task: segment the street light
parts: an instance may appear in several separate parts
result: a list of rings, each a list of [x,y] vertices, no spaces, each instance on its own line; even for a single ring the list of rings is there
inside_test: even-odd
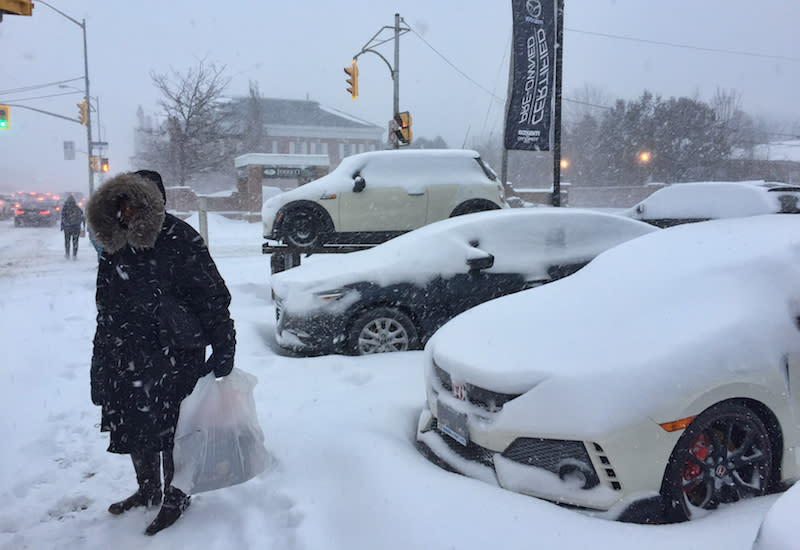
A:
[[[643,151],[639,153],[638,157],[639,161],[643,164],[647,164],[651,159],[651,153],[648,151]]]
[[[91,97],[90,93],[87,46],[86,27],[85,18],[80,22],[59,10],[44,0],[37,0],[37,3],[40,3],[48,7],[60,15],[82,28],[83,38],[84,66],[85,73],[84,78],[85,89],[84,92],[87,99]],[[92,155],[91,115],[90,112],[91,110],[87,110],[87,148],[90,158]],[[87,161],[88,178],[89,184],[89,195],[93,194],[94,189],[93,172]]]

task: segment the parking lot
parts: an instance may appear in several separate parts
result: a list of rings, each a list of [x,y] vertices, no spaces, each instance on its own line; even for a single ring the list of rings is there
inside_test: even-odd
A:
[[[260,226],[209,216],[210,249],[233,294],[232,312],[238,331],[237,366],[259,377],[256,395],[260,423],[275,462],[267,472],[243,485],[196,496],[190,509],[174,527],[148,542],[147,548],[181,547],[191,540],[208,549],[249,548],[315,549],[384,548],[388,549],[516,547],[523,539],[540,548],[686,548],[749,549],[763,516],[776,497],[768,496],[725,506],[700,521],[676,525],[634,525],[608,521],[444,471],[423,458],[414,446],[416,423],[425,398],[420,351],[358,357],[332,356],[301,358],[282,354],[274,339],[274,309],[269,290],[269,256],[261,254]],[[42,228],[14,228],[10,221],[0,224],[0,251],[3,255],[0,330],[8,357],[4,365],[5,382],[0,388],[0,432],[5,450],[0,459],[0,548],[106,548],[110,539],[118,549],[143,548],[142,530],[153,512],[133,512],[121,518],[110,518],[105,506],[131,489],[128,457],[106,454],[107,437],[98,431],[99,411],[90,403],[88,374],[94,323],[93,293],[96,256],[83,238],[77,262],[63,261],[61,234]],[[187,221],[197,224],[196,214]]]

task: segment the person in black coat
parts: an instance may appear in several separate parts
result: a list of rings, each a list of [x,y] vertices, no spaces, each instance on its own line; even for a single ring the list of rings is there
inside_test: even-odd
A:
[[[110,506],[108,511],[118,515],[134,507],[158,505],[162,500],[161,465],[163,461],[163,503],[157,516],[145,531],[150,536],[175,522],[190,502],[190,497],[171,485],[174,469],[172,450],[181,401],[191,392],[199,378],[213,371],[217,377],[227,376],[233,368],[235,348],[235,328],[229,312],[231,296],[201,236],[188,224],[165,211],[166,197],[160,175],[152,170],[116,175],[97,190],[87,204],[88,224],[102,249],[99,260],[96,291],[97,323],[91,366],[91,397],[94,404],[102,407],[101,430],[110,432],[109,453],[130,454],[139,488],[133,495]],[[212,354],[205,360],[206,344],[212,345]]]
[[[72,246],[72,258],[76,259],[78,248],[81,229],[84,228],[86,223],[83,211],[77,204],[73,195],[69,195],[65,200],[61,212],[61,229],[64,233],[65,245],[65,257],[70,258],[70,243]]]

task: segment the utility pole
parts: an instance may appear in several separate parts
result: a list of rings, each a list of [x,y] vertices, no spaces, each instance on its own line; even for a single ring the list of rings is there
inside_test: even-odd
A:
[[[394,120],[398,116],[399,110],[399,47],[400,25],[400,17],[399,13],[395,13],[394,40],[394,59],[393,82],[393,111],[392,115]],[[399,149],[399,140],[395,139],[393,143],[393,149]]]
[[[400,120],[399,95],[399,37],[411,30],[404,22],[399,13],[395,13],[394,27],[384,26],[361,48],[360,52],[353,56],[354,62],[361,55],[368,52],[376,55],[384,61],[389,69],[393,82],[393,94],[392,121]],[[380,53],[374,49],[374,48],[394,39],[394,66]],[[384,30],[389,30],[393,31],[393,38],[379,39],[377,38]],[[393,148],[397,149],[400,145],[400,138],[396,137],[393,142]],[[410,124],[410,118],[408,120]]]

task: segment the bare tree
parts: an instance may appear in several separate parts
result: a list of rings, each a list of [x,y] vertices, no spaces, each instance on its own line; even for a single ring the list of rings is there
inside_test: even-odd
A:
[[[608,110],[612,107],[614,102],[612,96],[601,87],[593,85],[585,82],[582,87],[567,94],[563,98],[563,118],[565,125],[573,125],[578,123],[588,117],[597,119],[601,117],[604,111]]]
[[[151,73],[151,79],[162,96],[159,102],[166,119],[166,133],[168,140],[168,159],[179,185],[185,185],[192,175],[213,170],[224,170],[225,163],[229,160],[225,150],[225,134],[222,114],[218,108],[218,104],[229,81],[224,75],[225,66],[218,67],[201,59],[196,67],[190,68],[184,75],[172,69],[169,74]]]
[[[247,117],[244,122],[244,127],[242,143],[244,151],[249,152],[259,152],[264,145],[265,134],[263,97],[260,92],[258,83],[254,81],[249,81],[249,95],[247,99]]]

